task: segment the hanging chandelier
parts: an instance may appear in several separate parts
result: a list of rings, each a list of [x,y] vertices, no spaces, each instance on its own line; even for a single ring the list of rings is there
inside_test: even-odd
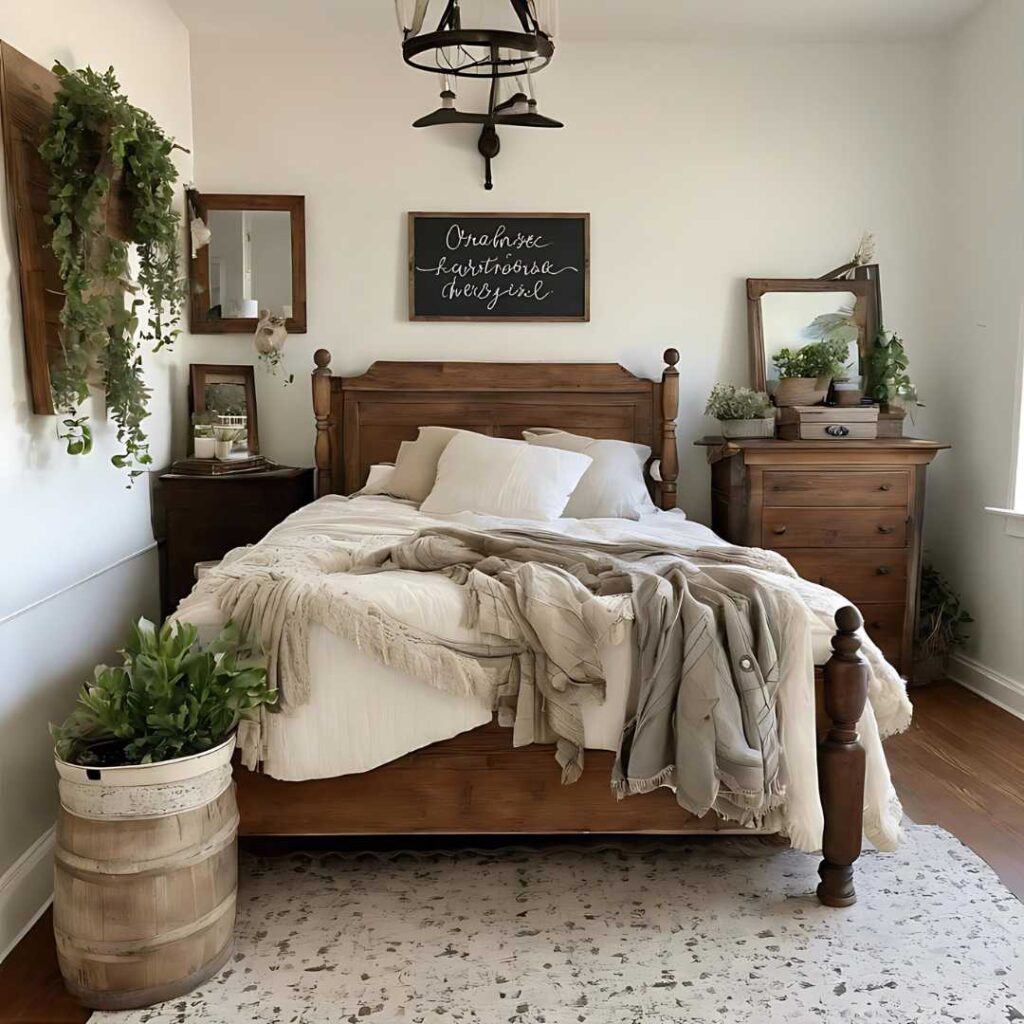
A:
[[[534,74],[549,64],[554,54],[554,25],[558,0],[443,0],[443,9],[435,29],[426,21],[431,0],[395,0],[405,62],[412,67],[439,75],[441,106],[413,123],[414,128],[446,124],[481,124],[478,148],[485,161],[485,189],[492,189],[491,161],[501,149],[496,127],[504,125],[530,127],[561,128],[564,124],[539,113],[533,79]],[[486,114],[457,110],[456,79],[486,79],[490,84]]]

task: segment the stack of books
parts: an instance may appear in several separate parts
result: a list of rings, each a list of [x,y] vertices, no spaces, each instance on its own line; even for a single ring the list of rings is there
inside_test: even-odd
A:
[[[214,476],[267,471],[278,467],[263,456],[246,453],[241,453],[228,459],[210,459],[190,457],[173,462],[171,472],[184,475]]]

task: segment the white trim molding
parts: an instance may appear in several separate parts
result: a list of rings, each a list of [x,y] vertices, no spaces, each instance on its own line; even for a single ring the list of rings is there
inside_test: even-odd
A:
[[[36,922],[51,902],[53,893],[53,856],[55,844],[55,826],[51,826],[0,878],[0,961],[3,961]]]
[[[995,507],[985,507],[985,511],[989,513],[999,515],[1005,518],[1006,526],[1006,533],[1011,536],[1024,538],[1024,511],[1014,509],[1010,509]]]
[[[963,654],[954,654],[950,660],[949,675],[955,681],[1019,718],[1024,719],[1024,683],[998,672]]]

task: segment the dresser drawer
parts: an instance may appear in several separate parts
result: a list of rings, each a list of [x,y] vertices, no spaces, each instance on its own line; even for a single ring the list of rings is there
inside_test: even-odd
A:
[[[908,527],[906,510],[902,508],[764,508],[762,523],[762,547],[778,549],[813,547],[867,547],[902,548],[908,543]]]
[[[769,506],[865,506],[906,507],[909,500],[909,474],[905,471],[889,471],[841,472],[835,471],[769,471],[764,474],[764,505]]]
[[[888,661],[899,669],[901,661],[902,645],[906,608],[905,603],[889,603],[871,604],[859,604],[859,609],[864,619],[864,627],[866,632],[882,651]]]
[[[856,604],[864,602],[898,602],[906,599],[908,554],[906,549],[853,549],[808,548],[786,550],[786,557],[803,578],[820,584],[834,590]]]

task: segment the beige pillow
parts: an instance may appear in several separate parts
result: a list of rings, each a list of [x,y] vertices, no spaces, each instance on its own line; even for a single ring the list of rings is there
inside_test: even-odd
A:
[[[450,441],[439,460],[436,482],[430,494],[421,506],[421,511],[438,514],[453,514],[466,511],[512,519],[551,520],[559,517],[573,490],[591,462],[589,455],[527,444],[522,441],[494,437],[463,431]]]
[[[524,437],[529,444],[585,454],[593,460],[574,490],[562,514],[564,518],[586,519],[595,518],[620,518],[636,520],[643,514],[655,512],[656,508],[650,496],[643,474],[644,467],[652,454],[649,446],[616,440],[598,439],[545,428],[524,431]]]
[[[385,493],[394,497],[421,502],[429,495],[436,478],[439,459],[452,438],[461,431],[457,428],[438,426],[420,426],[416,441],[406,441],[401,443],[394,469],[386,481]]]

